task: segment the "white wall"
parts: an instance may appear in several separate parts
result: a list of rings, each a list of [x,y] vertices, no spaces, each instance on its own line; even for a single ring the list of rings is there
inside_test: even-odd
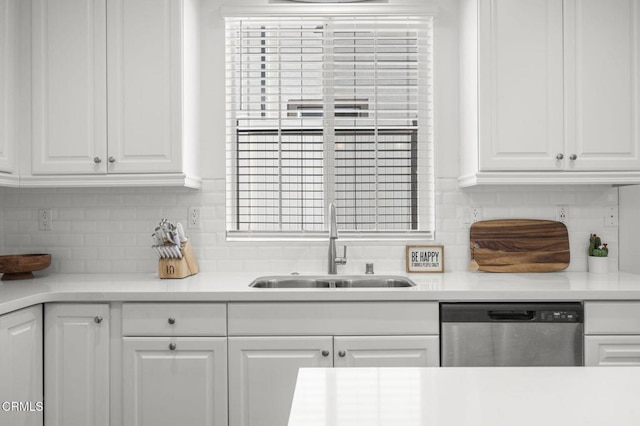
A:
[[[620,253],[619,260],[620,270],[625,272],[640,273],[640,221],[637,219],[640,218],[640,186],[629,186],[620,188],[620,194],[619,227],[625,232],[620,232]]]
[[[49,252],[53,254],[52,271],[73,273],[124,272],[155,272],[157,265],[151,249],[151,234],[161,217],[186,222],[188,206],[201,206],[201,230],[187,230],[193,238],[195,250],[203,271],[231,271],[240,269],[259,272],[288,273],[293,271],[319,273],[326,271],[326,243],[227,243],[225,239],[224,176],[225,158],[224,24],[220,11],[221,0],[202,0],[201,80],[202,136],[201,167],[204,183],[202,191],[164,188],[142,189],[5,189],[0,192],[0,239],[4,233],[4,252]],[[435,96],[436,238],[432,243],[445,245],[445,266],[447,271],[466,270],[469,260],[469,225],[467,215],[469,206],[482,207],[483,218],[534,218],[555,219],[555,205],[569,205],[569,227],[572,259],[570,270],[586,270],[586,253],[589,232],[599,233],[610,244],[610,270],[617,270],[617,228],[604,228],[604,207],[618,204],[618,189],[594,186],[495,187],[460,190],[457,186],[459,147],[458,13],[456,0],[442,0],[435,24]],[[349,243],[348,264],[338,270],[342,272],[362,273],[366,262],[375,262],[376,272],[402,272],[405,266],[404,253],[405,242],[388,243]],[[41,208],[53,208],[53,231],[47,232],[37,230],[37,211]],[[23,137],[28,133],[28,126],[22,123]]]
[[[4,254],[4,246],[5,248],[4,239],[4,218],[3,214],[4,210],[3,205],[3,198],[4,188],[0,188],[0,254]]]
[[[207,179],[201,191],[182,189],[71,189],[46,190],[5,189],[1,195],[5,251],[14,253],[25,252],[49,252],[53,254],[53,271],[72,273],[125,272],[154,272],[156,264],[151,248],[151,234],[161,217],[186,222],[188,206],[201,207],[201,230],[186,230],[193,238],[194,247],[203,271],[228,271],[241,270],[276,273],[302,272],[321,273],[326,269],[327,243],[225,243],[224,179]],[[477,188],[470,190],[459,190],[454,178],[439,178],[437,182],[436,243],[445,245],[445,265],[447,271],[466,270],[469,260],[469,228],[467,212],[470,206],[481,207],[484,218],[528,218],[555,219],[555,205],[561,204],[570,207],[568,224],[572,257],[570,270],[586,270],[586,252],[589,232],[599,233],[610,246],[610,269],[616,271],[618,254],[617,227],[603,227],[604,208],[608,205],[617,205],[618,195],[616,188],[578,186]],[[362,273],[366,262],[375,262],[377,272],[397,273],[404,270],[404,242],[381,244],[349,243],[348,264],[338,269],[342,272]],[[53,232],[38,231],[37,212],[39,208],[53,208]]]

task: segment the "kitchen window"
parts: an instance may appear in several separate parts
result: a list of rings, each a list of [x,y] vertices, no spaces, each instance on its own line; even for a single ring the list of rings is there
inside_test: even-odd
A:
[[[432,18],[426,17],[340,17],[253,18],[226,18],[227,120],[227,238],[311,238],[324,236],[328,227],[327,206],[333,201],[337,206],[339,227],[342,238],[432,238],[434,218],[432,115]]]

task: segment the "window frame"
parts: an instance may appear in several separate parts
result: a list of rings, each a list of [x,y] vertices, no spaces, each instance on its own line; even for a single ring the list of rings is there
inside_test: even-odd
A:
[[[422,154],[421,161],[426,164],[421,169],[427,172],[428,176],[421,176],[418,192],[417,202],[424,205],[420,208],[428,210],[420,215],[419,230],[378,230],[372,231],[340,230],[340,239],[363,241],[396,240],[433,240],[435,232],[435,178],[434,163],[433,118],[432,106],[433,102],[433,17],[413,16],[411,18],[428,24],[427,56],[424,60],[429,62],[427,76],[417,87],[424,92],[419,96],[426,96],[429,106],[428,111],[420,120],[418,128],[423,129],[421,142],[424,146],[418,149]],[[235,206],[238,194],[234,187],[237,183],[233,177],[237,162],[237,151],[234,147],[233,132],[228,129],[238,129],[234,114],[229,112],[230,84],[228,60],[229,56],[229,45],[227,44],[227,133],[226,154],[227,158],[226,209],[226,240],[231,241],[304,241],[325,240],[328,236],[328,204],[335,201],[335,163],[335,141],[330,137],[324,143],[324,175],[332,179],[325,179],[323,218],[324,216],[324,229],[319,231],[273,231],[239,230],[230,227],[230,223],[237,225],[233,218],[237,213]],[[332,122],[335,117],[331,109],[326,109],[323,128],[334,127]],[[243,19],[254,19],[253,18],[229,18],[236,22]],[[305,103],[303,98],[299,103]],[[227,26],[227,39],[229,30]]]

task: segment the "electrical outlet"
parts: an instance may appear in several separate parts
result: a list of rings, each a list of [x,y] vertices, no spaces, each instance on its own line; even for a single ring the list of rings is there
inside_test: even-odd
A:
[[[468,212],[469,218],[469,223],[473,224],[481,220],[482,220],[482,209],[479,207],[471,207]]]
[[[609,206],[605,208],[605,217],[604,215],[605,226],[611,226],[613,227],[618,226],[618,207],[616,206]]]
[[[556,206],[556,221],[567,224],[566,223],[568,219],[568,207],[564,206]]]
[[[52,231],[52,209],[39,209],[38,214],[39,230],[44,231]]]
[[[197,207],[190,207],[188,210],[188,228],[192,229],[196,229],[200,228],[200,209]]]

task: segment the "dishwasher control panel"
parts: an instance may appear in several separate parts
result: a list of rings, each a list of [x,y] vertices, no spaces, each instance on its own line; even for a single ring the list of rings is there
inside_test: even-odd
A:
[[[583,323],[584,317],[584,308],[580,302],[541,302],[537,303],[517,302],[496,303],[474,302],[464,302],[460,303],[449,302],[441,304],[441,323],[456,322],[471,322],[514,323]]]
[[[539,311],[539,320],[546,322],[579,322],[581,318],[577,311],[553,310],[555,311]]]

